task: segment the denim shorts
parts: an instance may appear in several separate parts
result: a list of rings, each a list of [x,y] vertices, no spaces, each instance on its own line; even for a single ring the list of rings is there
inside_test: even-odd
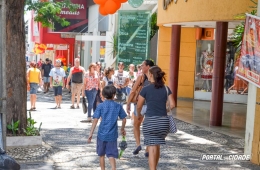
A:
[[[30,83],[30,94],[36,94],[38,89],[38,84],[36,83]]]
[[[62,86],[53,86],[54,94],[54,96],[62,95]]]
[[[111,157],[118,158],[118,151],[117,140],[115,141],[104,141],[100,140],[97,136],[97,144],[96,151],[98,155],[98,156],[102,156],[106,155],[108,158]]]
[[[147,108],[147,105],[143,105],[141,112],[142,113],[140,114],[144,116],[146,112]],[[137,104],[134,104],[134,115],[137,116]]]
[[[50,77],[43,77],[44,84],[45,83],[50,83]]]

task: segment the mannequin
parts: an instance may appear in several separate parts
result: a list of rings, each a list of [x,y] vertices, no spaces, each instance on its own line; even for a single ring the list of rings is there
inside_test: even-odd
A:
[[[211,45],[209,42],[208,47],[208,49],[207,50],[202,52],[200,59],[201,76],[202,80],[204,80],[202,86],[203,88],[205,83],[206,83],[206,89],[207,91],[211,91],[210,84],[209,86],[209,81],[213,80],[212,79],[213,69],[213,65],[214,51],[213,53],[211,49]]]

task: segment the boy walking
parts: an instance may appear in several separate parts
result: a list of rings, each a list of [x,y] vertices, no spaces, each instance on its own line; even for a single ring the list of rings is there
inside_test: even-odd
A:
[[[99,127],[97,138],[97,145],[96,150],[100,160],[100,164],[101,170],[105,170],[105,155],[108,157],[112,168],[112,170],[116,170],[116,163],[115,158],[118,158],[118,149],[117,145],[118,131],[118,127],[117,123],[118,117],[123,120],[122,121],[121,133],[124,137],[126,134],[125,130],[126,118],[127,116],[122,106],[119,104],[113,101],[114,98],[116,93],[116,88],[113,86],[105,86],[102,91],[102,95],[106,100],[98,105],[93,116],[93,121],[90,133],[88,139],[88,143],[90,143],[92,138],[93,133],[100,117],[102,120]]]

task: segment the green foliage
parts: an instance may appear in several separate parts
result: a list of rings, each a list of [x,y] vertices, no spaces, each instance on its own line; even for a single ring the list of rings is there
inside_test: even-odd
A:
[[[240,54],[241,48],[243,37],[245,25],[245,22],[241,22],[241,24],[237,25],[233,32],[231,36],[231,40],[233,43],[233,45],[237,48],[236,52]],[[252,7],[252,11],[249,13],[252,15],[256,15],[257,13],[257,2],[254,0],[249,0],[255,4],[255,6],[250,6],[251,9]],[[235,15],[235,19],[244,19],[246,18],[246,14],[245,13],[241,13],[243,14],[240,14],[236,16]]]
[[[15,135],[16,137],[16,132],[17,132],[19,128],[18,129],[20,121],[19,120],[15,122],[14,123],[13,118],[11,124],[7,125],[7,129],[11,130],[14,136]]]
[[[151,16],[151,25],[150,40],[151,40],[158,30],[159,28],[157,25],[157,13],[153,13]]]
[[[41,127],[42,125],[42,121],[40,124],[39,128],[37,128],[34,126],[37,122],[33,119],[32,120],[31,114],[29,111],[29,118],[27,118],[27,125],[26,129],[23,129],[25,134],[28,136],[39,136],[40,134]]]
[[[53,1],[43,2],[35,1],[37,2],[30,0],[26,0],[26,3],[25,10],[31,10],[35,11],[36,15],[34,19],[37,22],[43,23],[42,24],[43,27],[48,27],[54,29],[54,27],[53,23],[56,22],[62,25],[62,26],[66,26],[70,25],[70,21],[69,23],[65,18],[61,18],[59,15],[62,10],[62,8],[67,8],[71,11],[73,12],[76,11],[77,7],[76,5],[72,4],[70,0],[63,0],[62,2],[58,1]]]

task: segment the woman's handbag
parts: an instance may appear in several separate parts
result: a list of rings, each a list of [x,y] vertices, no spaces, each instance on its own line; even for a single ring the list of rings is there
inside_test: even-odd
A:
[[[137,103],[139,94],[140,94],[140,92],[143,87],[144,79],[144,75],[142,75],[140,82],[137,88],[134,92],[134,95],[131,101],[129,102],[133,103]],[[136,83],[138,82],[134,82],[133,85],[133,87],[135,83]]]
[[[167,93],[167,112],[168,110],[167,114],[169,119],[169,133],[176,133],[177,131],[177,127],[172,114],[172,110],[170,109],[169,96],[168,98],[169,94],[167,86],[165,86]]]
[[[83,113],[86,114],[88,110],[88,107],[87,106],[85,97],[81,98],[83,99],[82,102]]]

